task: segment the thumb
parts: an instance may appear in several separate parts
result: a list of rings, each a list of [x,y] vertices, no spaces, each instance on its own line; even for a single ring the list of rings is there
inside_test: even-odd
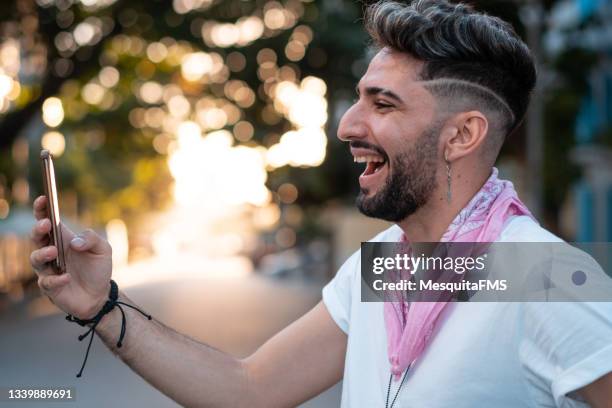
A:
[[[111,248],[108,242],[92,230],[91,229],[87,229],[74,237],[70,242],[70,246],[75,250],[80,252],[89,251],[93,253],[103,255],[111,252]]]

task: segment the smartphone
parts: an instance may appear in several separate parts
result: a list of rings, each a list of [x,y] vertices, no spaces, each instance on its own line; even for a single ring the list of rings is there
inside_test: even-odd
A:
[[[61,274],[66,271],[62,237],[60,223],[60,217],[58,199],[52,155],[48,150],[42,150],[40,154],[44,186],[44,192],[47,198],[47,206],[52,227],[50,233],[50,245],[56,246],[58,254],[52,265],[56,272]]]

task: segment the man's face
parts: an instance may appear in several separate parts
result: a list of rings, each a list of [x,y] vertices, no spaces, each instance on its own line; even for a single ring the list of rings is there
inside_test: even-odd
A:
[[[359,99],[344,115],[339,125],[338,136],[341,140],[350,142],[351,152],[356,162],[365,163],[366,167],[359,179],[360,189],[357,205],[361,212],[368,216],[398,222],[412,214],[429,200],[436,185],[436,172],[439,161],[439,134],[442,126],[435,119],[436,105],[433,96],[417,81],[417,74],[421,68],[420,62],[406,55],[382,49],[372,60],[367,71],[358,84]]]

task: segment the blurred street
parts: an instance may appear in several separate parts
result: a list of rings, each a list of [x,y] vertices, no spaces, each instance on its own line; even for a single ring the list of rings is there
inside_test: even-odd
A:
[[[200,341],[237,356],[245,356],[253,351],[273,334],[307,311],[319,301],[321,285],[297,280],[276,280],[255,275],[222,277],[205,275],[199,278],[181,279],[130,286],[125,290],[132,300],[165,324]],[[44,406],[91,407],[106,407],[110,405],[121,407],[173,407],[177,405],[147,384],[110,353],[97,337],[94,342],[82,379],[75,379],[86,349],[86,341],[78,342],[77,336],[84,331],[80,326],[64,322],[64,317],[45,298],[7,310],[0,317],[2,332],[0,339],[0,387],[40,386],[44,387],[75,387],[76,403],[48,403]],[[310,408],[339,407],[340,385],[303,405]],[[20,407],[34,406],[41,407],[40,403],[20,403]],[[11,405],[0,402],[0,406]]]

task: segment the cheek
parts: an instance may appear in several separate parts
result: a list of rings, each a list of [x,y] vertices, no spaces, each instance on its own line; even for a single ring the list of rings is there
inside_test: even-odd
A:
[[[387,153],[392,162],[394,157],[414,147],[414,143],[418,138],[419,134],[416,133],[414,127],[405,122],[399,123],[396,121],[379,120],[373,131],[377,144]]]
[[[423,107],[411,108],[410,110],[393,112],[380,118],[377,134],[388,135],[386,144],[391,148],[398,151],[405,151],[414,148],[416,142],[425,132],[429,131],[434,124],[434,112],[430,107],[422,106]]]

